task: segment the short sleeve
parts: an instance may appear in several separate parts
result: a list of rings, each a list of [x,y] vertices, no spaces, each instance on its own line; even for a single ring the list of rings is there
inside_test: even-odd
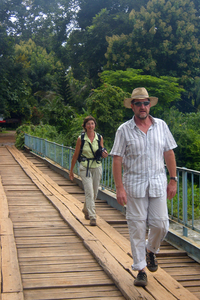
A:
[[[123,133],[123,129],[121,128],[117,130],[115,137],[114,143],[111,151],[110,154],[114,156],[115,155],[123,157],[125,152],[126,146],[125,134]]]

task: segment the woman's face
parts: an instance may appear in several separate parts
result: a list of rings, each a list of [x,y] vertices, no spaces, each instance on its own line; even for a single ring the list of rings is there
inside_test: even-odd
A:
[[[95,122],[93,120],[89,120],[85,125],[85,129],[87,132],[92,131],[94,131],[95,127]]]

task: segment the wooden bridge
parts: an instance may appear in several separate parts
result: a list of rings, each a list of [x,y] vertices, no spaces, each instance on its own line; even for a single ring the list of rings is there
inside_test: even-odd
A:
[[[89,226],[89,221],[85,220],[82,211],[84,194],[81,188],[47,166],[44,161],[29,153],[19,151],[13,146],[2,143],[0,134],[0,227],[1,257],[1,300],[29,300],[84,299],[115,300],[128,299],[187,300],[200,299],[200,265],[188,256],[185,251],[177,250],[166,242],[162,243],[160,252],[157,256],[159,265],[158,271],[154,273],[148,272],[148,284],[145,288],[133,286],[133,282],[137,272],[131,271],[132,258],[127,225],[124,215],[101,200],[97,200],[96,208],[98,214],[96,227]]]

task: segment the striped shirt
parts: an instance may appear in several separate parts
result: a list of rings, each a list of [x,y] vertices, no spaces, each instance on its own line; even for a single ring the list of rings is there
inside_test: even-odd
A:
[[[123,162],[123,181],[124,187],[128,195],[136,198],[145,197],[147,188],[149,188],[149,197],[159,197],[163,195],[167,185],[167,181],[164,163],[164,152],[168,151],[177,147],[177,145],[166,123],[163,120],[151,117],[152,123],[146,134],[139,129],[134,121],[134,117],[120,126],[117,130],[113,147],[110,154],[123,157],[122,164]]]

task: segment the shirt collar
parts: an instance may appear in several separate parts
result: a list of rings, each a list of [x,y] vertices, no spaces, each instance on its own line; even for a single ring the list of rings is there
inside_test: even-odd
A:
[[[85,138],[84,139],[91,143],[91,142],[87,134],[87,132],[85,132]],[[97,133],[95,131],[95,136],[93,141],[97,139]]]
[[[131,124],[131,128],[133,128],[137,127],[136,122],[135,124],[134,116],[133,116]],[[157,122],[155,118],[153,118],[150,114],[149,116],[152,122],[152,125],[155,125]]]

